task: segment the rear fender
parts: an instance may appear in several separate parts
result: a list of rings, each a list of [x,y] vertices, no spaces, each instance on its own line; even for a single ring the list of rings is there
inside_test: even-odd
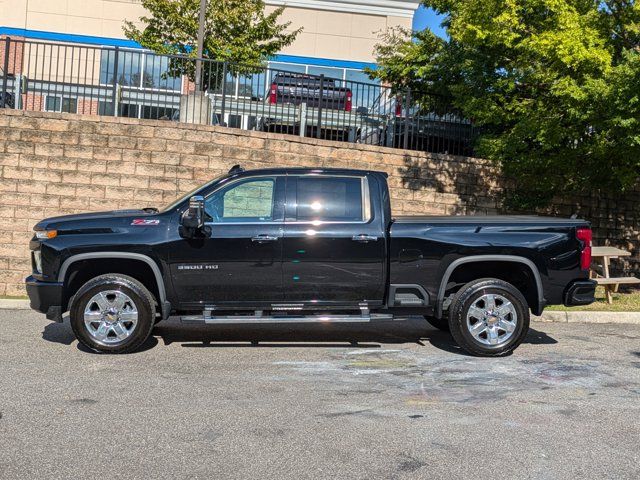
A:
[[[441,281],[437,296],[435,314],[437,318],[442,318],[443,312],[443,306],[445,295],[447,285],[451,276],[456,269],[462,265],[466,264],[482,262],[503,262],[520,263],[526,266],[531,272],[535,281],[537,293],[538,304],[530,306],[533,313],[537,315],[541,314],[546,304],[541,277],[537,266],[530,260],[524,257],[508,255],[478,255],[474,256],[460,258],[452,262],[447,268]]]

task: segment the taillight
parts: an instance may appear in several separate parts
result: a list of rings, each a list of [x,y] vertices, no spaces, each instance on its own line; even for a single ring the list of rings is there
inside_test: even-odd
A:
[[[401,117],[402,115],[403,108],[402,103],[402,99],[401,97],[397,97],[396,99],[395,116],[397,117]]]
[[[277,102],[277,86],[274,82],[271,86],[270,95],[270,100],[269,100],[271,104],[276,104]]]
[[[591,264],[592,250],[592,230],[589,228],[578,228],[576,232],[576,238],[582,242],[582,247],[580,261],[582,271],[583,270],[589,270]]]
[[[346,104],[345,109],[347,112],[351,112],[353,104],[352,103],[352,93],[351,91],[347,91],[346,94]]]

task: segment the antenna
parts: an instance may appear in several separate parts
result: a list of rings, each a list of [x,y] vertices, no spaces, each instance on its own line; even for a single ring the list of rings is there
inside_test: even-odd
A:
[[[245,171],[238,163],[237,165],[235,165],[230,169],[228,173],[231,175],[234,174],[241,173]]]

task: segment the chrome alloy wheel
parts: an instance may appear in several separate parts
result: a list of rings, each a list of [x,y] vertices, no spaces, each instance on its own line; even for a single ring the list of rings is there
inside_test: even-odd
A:
[[[88,302],[84,311],[84,325],[91,337],[98,343],[104,345],[117,345],[125,341],[133,332],[138,322],[138,310],[132,299],[123,292],[116,290],[105,290],[94,295]]]
[[[484,345],[499,346],[507,343],[516,330],[518,319],[516,308],[508,299],[501,295],[497,294],[485,294],[475,300],[470,307],[467,313],[466,319],[467,327],[473,338]]]

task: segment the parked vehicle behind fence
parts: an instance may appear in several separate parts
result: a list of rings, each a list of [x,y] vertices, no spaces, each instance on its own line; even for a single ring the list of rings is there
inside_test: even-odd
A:
[[[337,80],[320,76],[296,73],[278,72],[274,77],[270,88],[269,101],[272,104],[286,103],[296,105],[305,104],[309,107],[315,108],[319,107],[330,109],[341,110],[352,112],[352,93],[350,89],[339,86]]]
[[[0,108],[15,108],[15,99],[14,95],[8,92],[0,92]]]

